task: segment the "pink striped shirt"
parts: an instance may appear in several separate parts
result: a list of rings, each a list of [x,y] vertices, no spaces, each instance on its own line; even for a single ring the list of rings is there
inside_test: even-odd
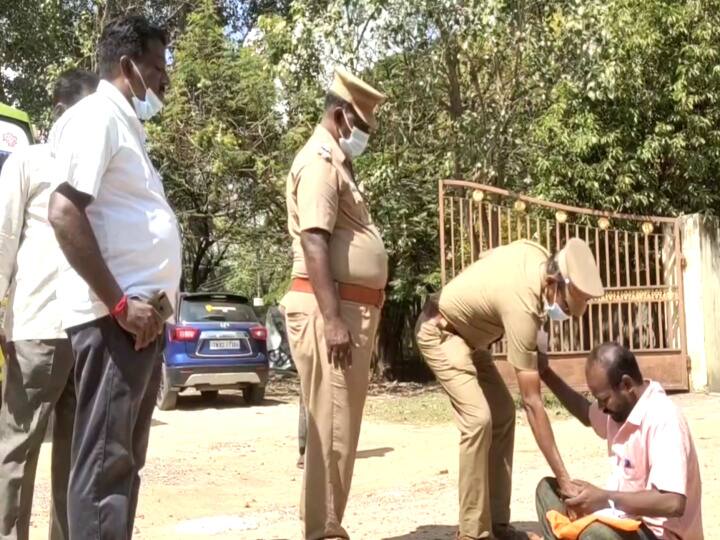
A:
[[[700,471],[695,447],[685,418],[680,410],[669,398],[659,383],[649,380],[649,384],[624,424],[616,423],[610,416],[603,413],[595,402],[590,409],[590,418],[592,426],[599,436],[607,440],[612,472],[607,486],[608,490],[633,492],[653,489],[680,494],[686,496],[686,506],[684,516],[676,518],[641,518],[657,537],[664,540],[703,540]]]

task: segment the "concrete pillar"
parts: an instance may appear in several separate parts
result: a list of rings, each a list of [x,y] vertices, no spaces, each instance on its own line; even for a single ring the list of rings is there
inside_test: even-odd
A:
[[[720,391],[720,327],[716,318],[720,311],[720,225],[717,221],[698,214],[682,217],[681,224],[682,249],[685,262],[683,274],[688,351],[691,364],[690,380],[692,389],[698,391],[708,389],[712,391]]]

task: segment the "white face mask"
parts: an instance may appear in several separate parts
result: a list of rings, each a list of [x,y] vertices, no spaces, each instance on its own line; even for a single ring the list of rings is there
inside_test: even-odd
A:
[[[555,296],[552,304],[548,304],[547,300],[544,297],[544,309],[546,314],[550,320],[557,321],[561,322],[570,319],[570,315],[564,312],[557,302],[557,285],[555,291]]]
[[[160,98],[155,94],[153,90],[147,87],[141,74],[134,62],[132,62],[133,68],[139,76],[145,89],[145,100],[138,99],[131,85],[129,85],[132,93],[132,101],[134,109],[139,119],[144,121],[148,120],[160,112],[164,105]]]
[[[361,155],[366,150],[369,140],[369,134],[353,126],[349,138],[341,137],[338,144],[347,157],[351,160]],[[345,115],[345,120],[350,127],[350,124]]]

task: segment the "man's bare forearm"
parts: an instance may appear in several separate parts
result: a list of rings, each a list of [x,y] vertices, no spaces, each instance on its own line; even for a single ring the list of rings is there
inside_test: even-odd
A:
[[[111,310],[117,304],[123,296],[123,291],[110,271],[102,256],[97,240],[85,212],[87,201],[83,200],[83,196],[68,186],[64,185],[51,195],[49,211],[49,219],[54,230],[59,245],[72,268],[84,279],[102,302]]]
[[[329,233],[322,231],[303,231],[301,235],[301,242],[305,258],[305,262],[309,278],[322,315],[325,320],[340,318],[340,300],[331,269],[329,254]]]
[[[517,379],[525,411],[532,431],[538,446],[557,479],[561,482],[561,486],[570,482],[571,478],[564,465],[557,447],[551,425],[543,404],[541,391],[540,376],[537,371],[521,370],[516,370]]]
[[[586,426],[590,425],[589,411],[590,407],[590,402],[581,394],[572,389],[569,385],[550,368],[548,368],[541,375],[542,380],[568,411]]]
[[[686,498],[681,494],[662,492],[654,489],[645,491],[633,492],[607,492],[608,500],[612,500],[617,508],[628,514],[649,517],[678,517],[684,514],[686,503]]]
[[[548,417],[542,402],[541,398],[524,401],[524,408],[526,412],[528,421],[538,446],[556,478],[562,481],[569,481],[571,478],[563,462],[556,444],[553,431]]]

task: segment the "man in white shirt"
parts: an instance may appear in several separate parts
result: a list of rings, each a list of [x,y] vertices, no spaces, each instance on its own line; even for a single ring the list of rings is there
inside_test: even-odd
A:
[[[48,144],[38,144],[14,152],[6,162],[0,175],[0,299],[10,292],[5,322],[8,355],[5,370],[5,383],[0,410],[0,539],[28,540],[36,466],[49,419],[53,413],[51,540],[69,540],[66,501],[70,460],[70,448],[75,408],[75,398],[72,374],[73,359],[68,340],[61,324],[56,292],[57,266],[62,256],[47,218],[49,197],[52,192],[53,167]],[[65,110],[97,89],[98,76],[86,71],[76,70],[63,74],[56,83],[53,94],[54,117],[58,118]]]
[[[77,406],[68,500],[71,539],[131,539],[140,481],[139,472],[144,466],[155,399],[160,381],[161,356],[164,344],[164,321],[149,299],[162,290],[173,303],[177,297],[181,272],[181,242],[176,218],[166,199],[161,179],[147,153],[142,122],[160,111],[168,78],[166,71],[166,37],[164,31],[139,16],[128,16],[110,22],[104,29],[99,42],[100,83],[97,92],[70,110],[56,126],[51,144],[56,158],[59,184],[50,201],[49,218],[69,265],[61,271],[58,294],[63,308],[63,324],[69,335],[76,364],[75,375]]]

